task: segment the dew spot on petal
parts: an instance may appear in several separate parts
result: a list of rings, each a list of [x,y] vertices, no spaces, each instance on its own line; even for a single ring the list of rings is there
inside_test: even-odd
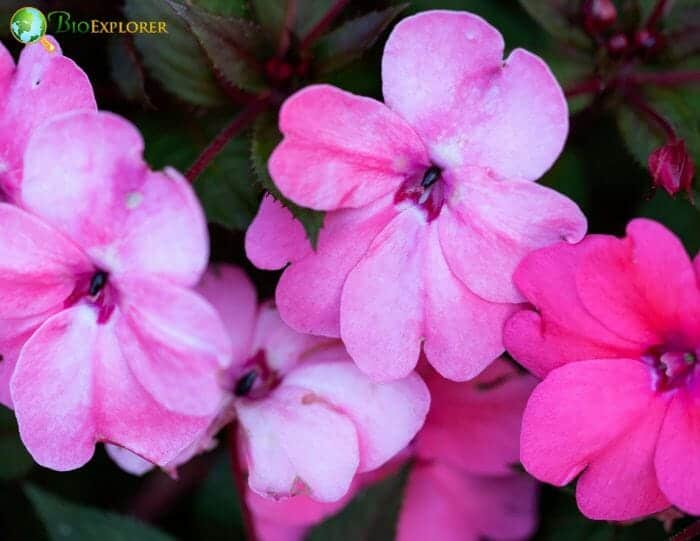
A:
[[[143,199],[143,195],[139,192],[131,192],[126,195],[125,204],[127,209],[132,210],[138,207],[142,203]]]

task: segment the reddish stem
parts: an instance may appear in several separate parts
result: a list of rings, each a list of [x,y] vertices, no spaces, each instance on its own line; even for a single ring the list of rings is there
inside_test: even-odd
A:
[[[668,0],[658,0],[645,25],[645,29],[651,29],[655,28],[661,18],[664,14],[664,12],[668,3]]]
[[[638,73],[631,76],[631,78],[635,83],[642,84],[649,84],[659,86],[678,86],[691,83],[700,83],[700,71],[688,71],[686,72],[647,73]]]
[[[291,40],[291,31],[294,20],[296,16],[296,10],[297,4],[296,0],[287,0],[286,5],[283,26],[279,40],[276,54],[277,58],[283,58],[289,48]]]
[[[230,140],[244,129],[268,106],[269,94],[264,94],[249,105],[225,127],[219,133],[202,152],[185,174],[186,178],[193,183],[205,169],[216,157]]]
[[[670,541],[690,541],[699,537],[700,537],[700,521],[697,521],[677,534],[668,539]]]
[[[671,124],[659,113],[648,104],[640,98],[636,96],[628,96],[629,102],[639,111],[645,115],[664,131],[669,140],[675,140],[677,136],[675,131]]]
[[[239,499],[246,537],[247,541],[257,541],[257,537],[251,512],[246,500],[247,486],[247,475],[243,470],[239,455],[237,433],[238,423],[235,419],[228,428],[228,438],[231,469]]]
[[[603,89],[603,82],[598,78],[594,77],[577,83],[571,87],[565,89],[565,97],[573,97],[581,95],[597,93],[601,92]]]
[[[303,39],[300,44],[300,50],[305,50],[309,47],[330,27],[333,22],[346,6],[349,2],[349,0],[336,0],[335,4],[330,8],[324,16],[310,31]]]

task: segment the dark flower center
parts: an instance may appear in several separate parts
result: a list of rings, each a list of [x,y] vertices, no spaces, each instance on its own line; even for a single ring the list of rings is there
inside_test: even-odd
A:
[[[117,300],[117,290],[109,285],[109,273],[98,268],[91,274],[80,275],[76,279],[76,283],[73,291],[69,297],[64,301],[64,307],[68,308],[77,304],[82,301],[86,301],[98,309],[98,323],[102,324],[106,323],[114,310]]]
[[[231,383],[229,388],[236,397],[245,397],[249,399],[261,399],[268,395],[273,389],[279,385],[281,378],[279,374],[269,366],[265,352],[260,350],[246,362],[242,370],[238,370]]]
[[[429,222],[439,215],[444,202],[445,194],[444,182],[439,182],[442,178],[442,169],[436,165],[432,165],[424,171],[422,175],[412,176],[402,183],[395,195],[393,203],[397,204],[407,201],[411,201],[425,211]]]
[[[667,350],[657,347],[653,347],[642,356],[642,361],[650,367],[654,389],[660,392],[671,390],[686,385],[689,381],[695,375],[698,364],[698,352],[689,350],[682,351]]]
[[[94,297],[104,288],[107,283],[108,279],[108,273],[99,270],[91,277],[88,292],[89,296]]]

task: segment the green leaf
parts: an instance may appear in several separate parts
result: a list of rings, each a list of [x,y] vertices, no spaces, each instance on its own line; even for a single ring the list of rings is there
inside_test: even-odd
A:
[[[254,171],[261,186],[291,211],[294,217],[301,222],[305,230],[307,237],[315,249],[317,244],[318,236],[323,225],[324,213],[297,205],[283,196],[270,177],[267,166],[268,160],[273,150],[281,140],[282,136],[277,127],[277,118],[271,114],[265,114],[258,118],[254,127],[251,152]]]
[[[240,136],[231,140],[195,182],[194,187],[201,201],[209,221],[219,223],[231,229],[245,230],[256,213],[260,190],[250,171],[248,137]],[[146,144],[145,157],[154,169],[160,169],[166,166],[172,166],[181,171],[186,170],[208,144],[235,114],[228,116],[210,114],[197,119],[175,113],[164,112],[143,114],[133,119],[142,131]]]
[[[578,16],[578,10],[579,2],[573,2],[569,0],[518,0],[523,8],[546,30],[559,39],[569,44],[583,48],[590,48],[591,42],[585,33],[578,27],[573,24]]]
[[[143,63],[150,75],[157,80],[166,91],[186,102],[197,106],[214,107],[226,104],[228,100],[218,84],[205,55],[202,51],[197,40],[192,34],[187,26],[163,0],[126,0],[124,10],[127,19],[166,21],[168,30],[168,34],[134,34],[134,42],[143,59]]]
[[[304,38],[324,17],[333,6],[336,0],[296,0],[296,15],[294,28],[296,35],[300,38]]]
[[[404,467],[394,474],[362,491],[340,512],[312,530],[307,537],[305,541],[343,541],[347,540],[384,541],[394,539],[396,534],[396,526],[403,497],[404,489],[408,475],[409,467]]]
[[[25,489],[25,493],[32,503],[44,526],[51,541],[174,541],[172,537],[152,527],[128,517],[65,501],[34,486],[28,485]]]
[[[0,458],[0,480],[9,480],[19,478],[23,476],[31,470],[34,464],[33,460],[24,447],[19,437],[17,425],[13,411],[0,406]]]
[[[570,198],[577,203],[585,214],[589,214],[592,208],[591,201],[591,185],[587,180],[584,173],[585,169],[585,164],[582,158],[572,149],[566,148],[560,157],[551,169],[540,179],[540,183],[554,189]]]
[[[659,221],[675,233],[681,240],[690,254],[696,254],[700,249],[700,211],[684,197],[671,197],[662,190],[657,190],[652,198],[643,202],[637,212],[639,216],[647,217]]]
[[[143,104],[150,104],[149,100],[145,90],[144,79],[144,75],[132,45],[129,41],[129,36],[109,36],[107,44],[107,48],[110,61],[110,68],[112,79],[116,84],[122,94],[127,100]]]
[[[295,0],[250,0],[256,19],[266,31],[272,43],[278,40],[283,30],[286,17],[286,12]]]
[[[172,0],[165,0],[187,24],[205,52],[216,74],[228,84],[247,91],[258,92],[266,88],[259,64],[259,59],[265,49],[266,43],[259,26],[249,21],[238,17],[223,17],[194,6],[179,3]]]
[[[361,56],[364,52],[373,46],[381,34],[400,13],[407,8],[409,4],[401,4],[379,11],[374,11],[347,22],[319,40],[314,48],[319,71],[324,73],[340,69]]]

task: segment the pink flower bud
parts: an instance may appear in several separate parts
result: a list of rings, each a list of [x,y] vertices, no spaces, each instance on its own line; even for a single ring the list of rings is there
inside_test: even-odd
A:
[[[654,184],[662,187],[672,196],[682,190],[690,192],[691,184],[694,173],[694,165],[692,160],[686,149],[685,143],[681,138],[667,143],[650,154],[648,161],[648,166],[654,180]]]
[[[629,41],[626,35],[622,33],[617,33],[610,38],[607,43],[607,48],[610,54],[614,56],[620,56],[627,52],[629,45]]]
[[[586,0],[583,5],[584,26],[589,33],[595,34],[610,27],[617,20],[617,11],[614,3],[610,0]]]

